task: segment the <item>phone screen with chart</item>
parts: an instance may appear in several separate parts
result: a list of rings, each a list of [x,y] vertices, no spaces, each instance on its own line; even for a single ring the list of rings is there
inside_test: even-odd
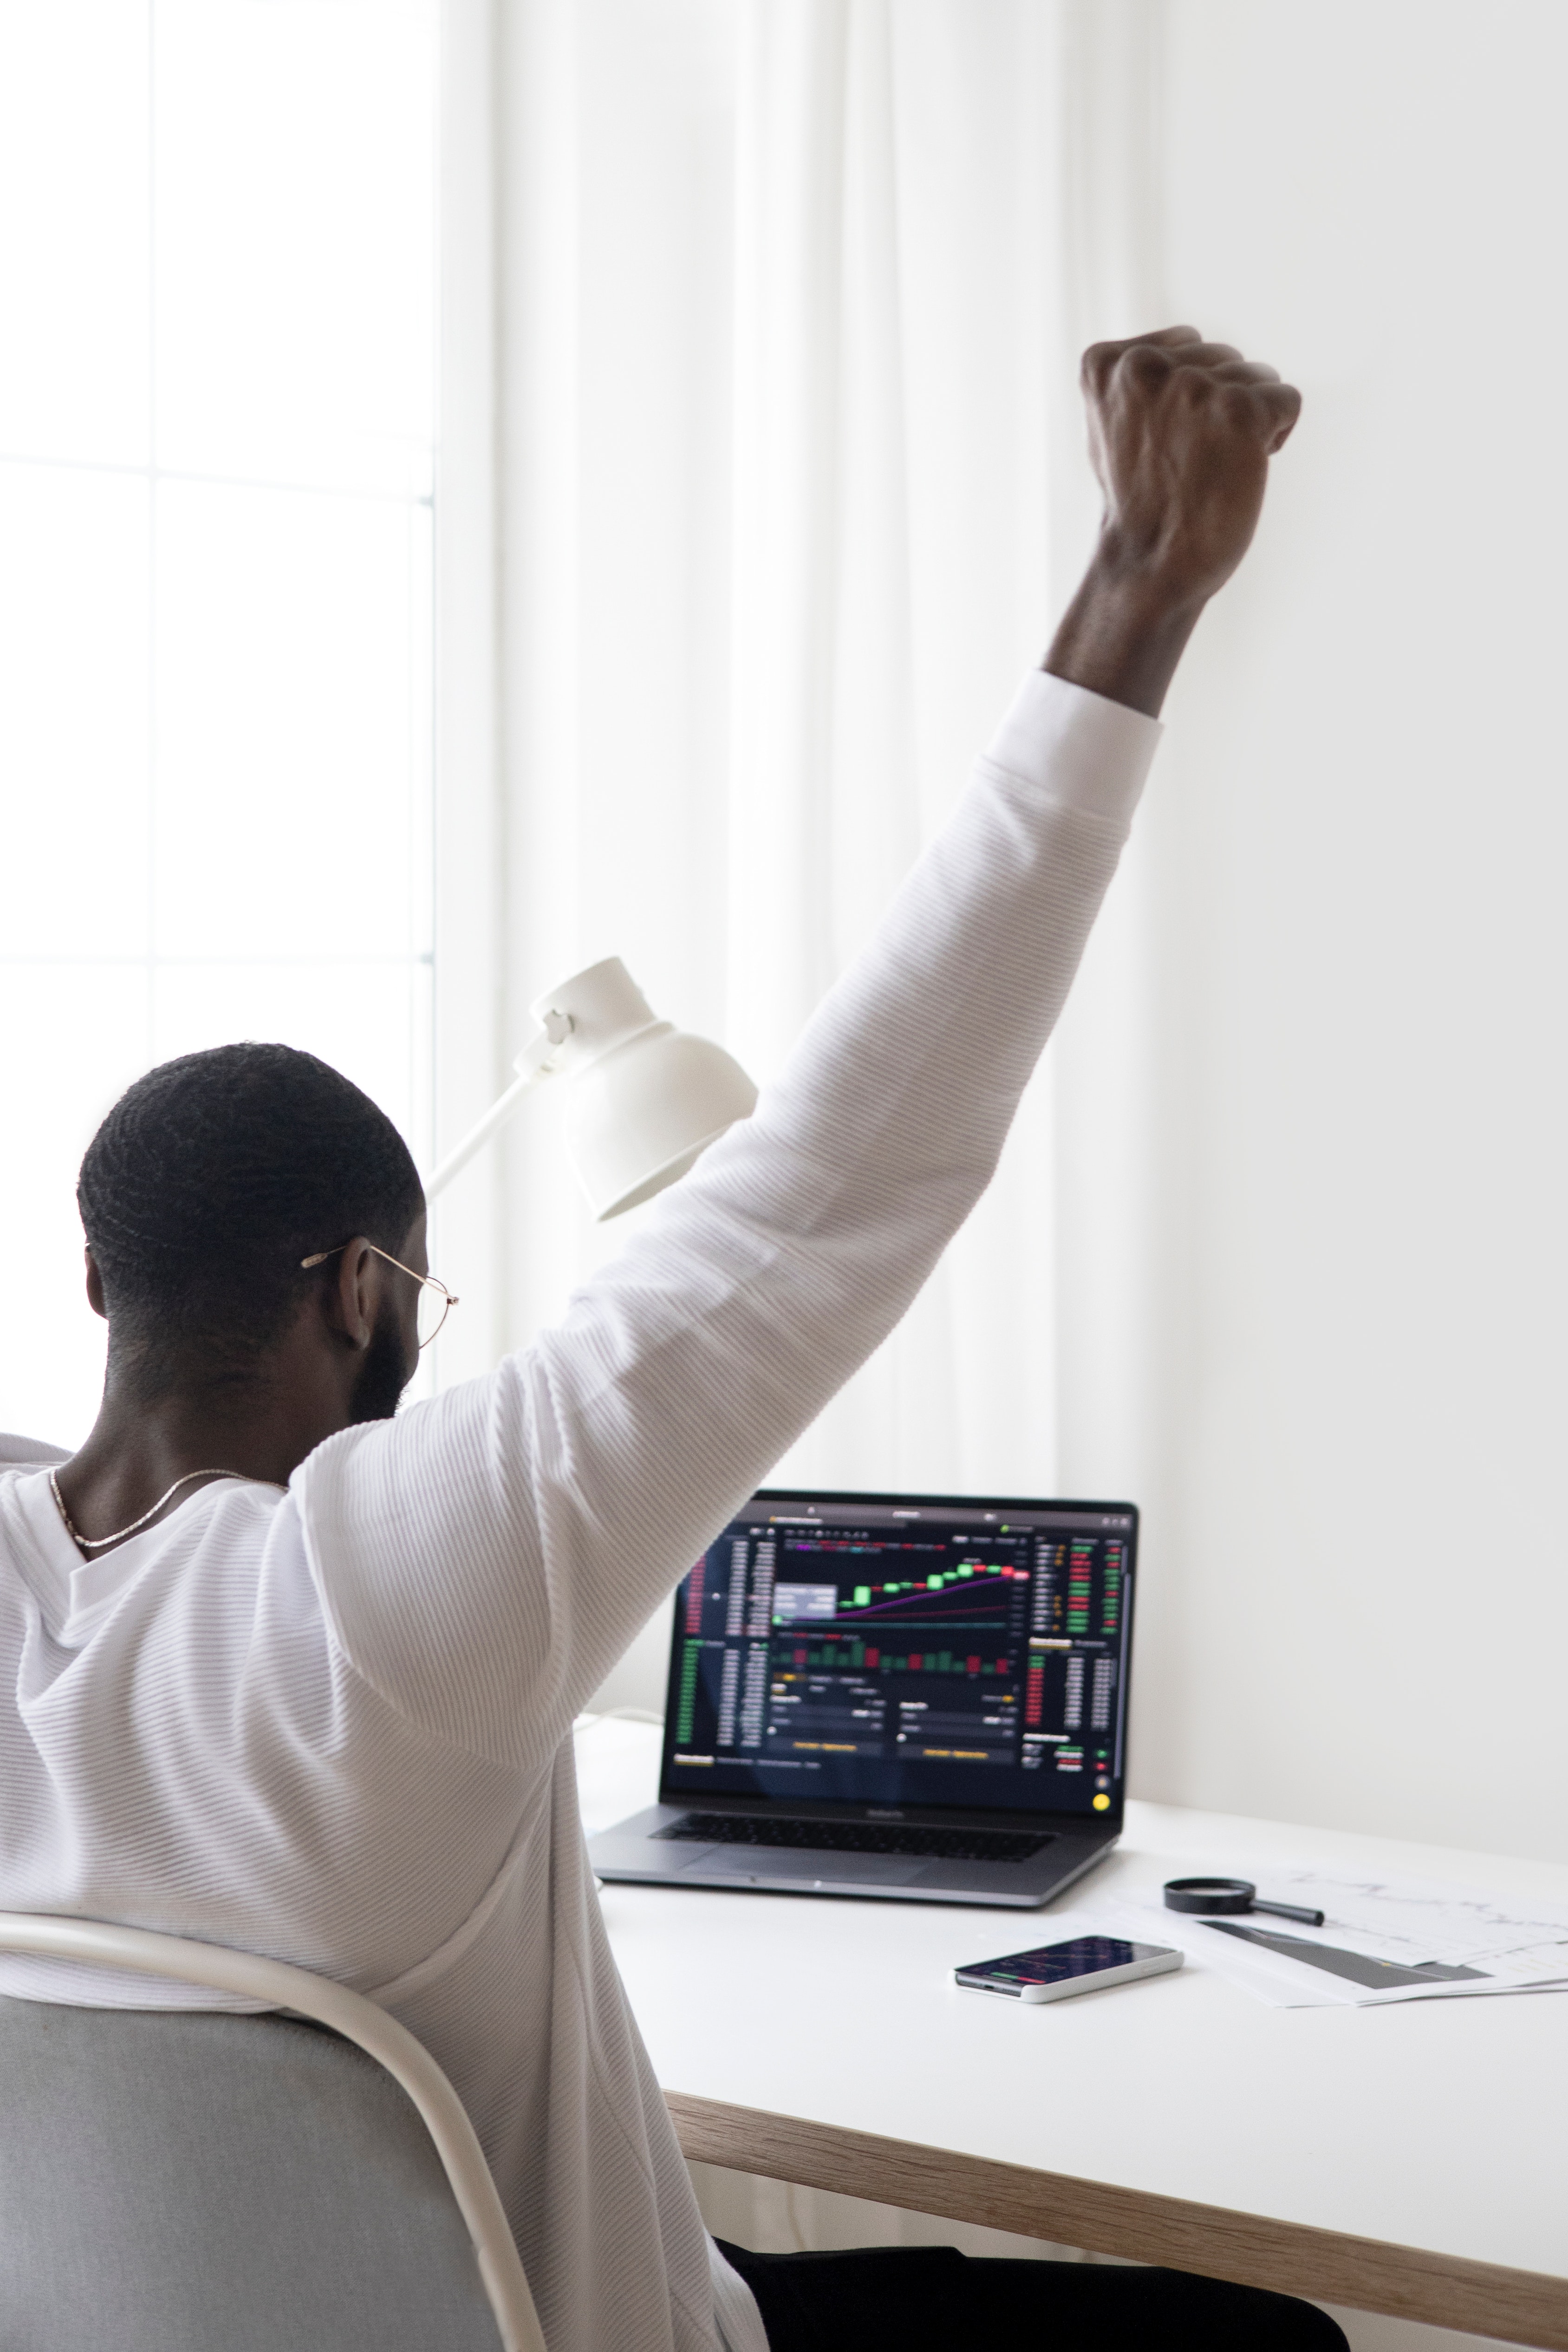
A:
[[[765,1493],[757,1496],[693,1568],[677,1593],[663,1779],[665,1799],[686,1802],[704,1792],[920,1807],[956,1804],[1007,1811],[1120,1813],[1136,1529],[1133,1507]]]
[[[1162,1948],[1102,1936],[1087,1936],[1030,1949],[955,1970],[957,1981],[974,1984],[996,1983],[1008,1988],[1060,1983],[1094,1976],[1158,1956]]]

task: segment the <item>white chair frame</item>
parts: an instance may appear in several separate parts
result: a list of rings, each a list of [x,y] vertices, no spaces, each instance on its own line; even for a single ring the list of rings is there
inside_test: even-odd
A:
[[[523,2265],[478,2139],[452,2083],[425,2049],[406,2029],[368,1999],[333,1981],[289,1965],[187,1938],[82,1919],[0,1912],[0,1950],[168,1978],[230,1993],[313,2020],[357,2044],[392,2075],[413,2102],[430,2135],[468,2231],[505,2352],[548,2352]]]

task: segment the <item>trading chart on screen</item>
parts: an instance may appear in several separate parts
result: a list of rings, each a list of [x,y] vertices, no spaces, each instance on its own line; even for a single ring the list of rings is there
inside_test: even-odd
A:
[[[974,1506],[890,1499],[760,1496],[692,1569],[678,1595],[664,1778],[671,1791],[750,1792],[1099,1812],[1119,1804],[1135,1519],[1129,1507],[1063,1505]]]

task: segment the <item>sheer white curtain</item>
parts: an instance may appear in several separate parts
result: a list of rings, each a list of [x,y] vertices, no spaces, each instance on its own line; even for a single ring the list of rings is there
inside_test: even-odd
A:
[[[765,1079],[949,807],[1023,667],[1039,659],[1051,617],[1053,433],[1081,467],[1059,127],[1063,13],[1030,0],[513,0],[487,20],[495,47],[497,593],[496,839],[475,894],[499,908],[497,1064],[525,1038],[527,999],[554,978],[606,951],[623,954],[659,1010],[719,1036]],[[1045,1083],[1033,1090],[996,1185],[904,1327],[798,1447],[789,1469],[824,1483],[1050,1490],[1056,1478],[1051,1108]],[[457,1288],[493,1280],[506,1301],[496,1340],[514,1345],[560,1307],[572,1282],[617,1235],[589,1227],[561,1157],[547,1089],[509,1134],[498,1179],[478,1171],[443,1209],[439,1262]],[[449,919],[446,954],[460,959],[468,926]]]
[[[769,1071],[946,813],[1022,667],[1039,658],[1048,617],[1047,415],[1057,383],[1053,212],[1043,126],[1052,62],[1039,6],[937,0],[822,0],[783,10],[760,1],[744,16],[736,103],[730,687],[728,1005],[739,1050]],[[1049,1102],[1037,1090],[995,1190],[901,1330],[795,1452],[793,1470],[831,1484],[1049,1488],[1054,1475]]]

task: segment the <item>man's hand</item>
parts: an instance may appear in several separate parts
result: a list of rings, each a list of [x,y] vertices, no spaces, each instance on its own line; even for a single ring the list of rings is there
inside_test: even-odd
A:
[[[1106,499],[1100,540],[1084,581],[1063,619],[1043,667],[1053,674],[1155,716],[1202,606],[1233,572],[1250,541],[1261,509],[1269,459],[1286,441],[1301,411],[1301,394],[1264,364],[1247,361],[1230,345],[1205,342],[1195,328],[1176,327],[1127,341],[1092,346],[1083,358],[1082,379],[1088,411],[1091,455]]]

